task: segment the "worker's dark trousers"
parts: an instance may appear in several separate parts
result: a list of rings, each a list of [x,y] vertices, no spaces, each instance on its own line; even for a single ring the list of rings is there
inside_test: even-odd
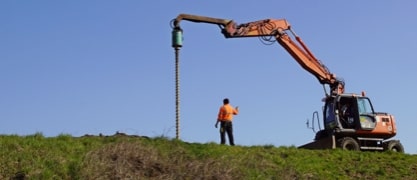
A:
[[[227,133],[229,141],[229,144],[233,146],[234,146],[233,130],[232,126],[232,122],[230,121],[221,121],[220,135],[221,137],[221,144],[225,144],[226,140],[225,134]]]

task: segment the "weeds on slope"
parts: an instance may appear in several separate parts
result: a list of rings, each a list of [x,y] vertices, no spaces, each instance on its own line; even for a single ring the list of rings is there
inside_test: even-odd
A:
[[[0,179],[20,178],[35,179],[226,179],[363,179],[413,179],[417,171],[417,156],[390,152],[360,152],[336,150],[306,150],[293,147],[275,147],[271,145],[257,146],[230,146],[213,143],[189,143],[164,137],[149,138],[119,134],[111,136],[95,136],[73,137],[63,134],[56,137],[44,137],[40,132],[30,136],[0,135]]]

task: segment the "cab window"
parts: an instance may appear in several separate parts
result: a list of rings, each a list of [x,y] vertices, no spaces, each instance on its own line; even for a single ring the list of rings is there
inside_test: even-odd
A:
[[[365,98],[359,98],[357,102],[359,114],[361,115],[362,114],[373,114],[373,110],[370,102],[369,99]]]
[[[326,125],[334,121],[335,121],[334,107],[334,103],[332,102],[330,102],[326,104],[325,111],[325,117],[324,121]]]

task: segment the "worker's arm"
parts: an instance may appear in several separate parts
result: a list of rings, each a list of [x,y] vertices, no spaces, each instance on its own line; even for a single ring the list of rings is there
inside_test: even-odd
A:
[[[239,113],[239,107],[237,105],[235,109],[234,107],[233,113],[234,115],[238,115]]]
[[[219,123],[221,121],[224,111],[223,113],[224,109],[223,107],[220,107],[217,119],[215,124],[215,128],[217,128]]]

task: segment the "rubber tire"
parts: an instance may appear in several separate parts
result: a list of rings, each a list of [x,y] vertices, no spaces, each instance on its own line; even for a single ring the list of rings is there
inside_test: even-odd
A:
[[[349,137],[345,137],[338,140],[338,147],[344,150],[360,151],[360,147],[358,143],[354,138]]]
[[[400,141],[396,140],[391,140],[393,141],[389,141],[384,144],[385,145],[384,150],[387,151],[391,151],[395,152],[404,153],[404,148],[402,144],[401,145]]]

